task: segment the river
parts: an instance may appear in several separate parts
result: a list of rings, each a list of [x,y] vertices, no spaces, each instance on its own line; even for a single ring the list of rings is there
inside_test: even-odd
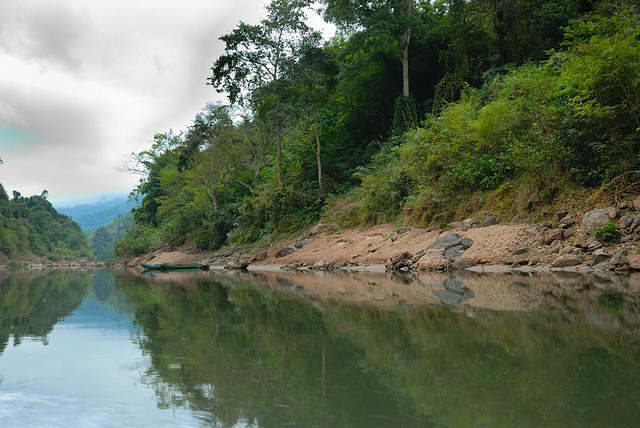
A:
[[[146,275],[124,271],[95,270],[85,271],[0,272],[0,427],[174,426],[201,427],[637,427],[640,416],[640,281],[634,276],[555,274],[453,274],[394,275],[386,273],[189,272]]]

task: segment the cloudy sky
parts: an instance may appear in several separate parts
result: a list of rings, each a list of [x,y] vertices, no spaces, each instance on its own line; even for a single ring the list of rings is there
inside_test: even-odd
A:
[[[224,96],[205,84],[212,64],[223,51],[224,45],[218,38],[233,29],[240,20],[255,24],[265,16],[264,7],[267,1],[257,0],[1,0],[0,5],[0,157],[4,163],[0,167],[0,181],[8,191],[17,190],[24,195],[39,194],[46,188],[53,204],[64,205],[109,192],[127,192],[135,185],[139,177],[118,172],[116,168],[124,163],[126,155],[146,149],[155,132],[184,128],[207,102],[223,100]],[[309,21],[318,30],[322,21],[316,16]]]

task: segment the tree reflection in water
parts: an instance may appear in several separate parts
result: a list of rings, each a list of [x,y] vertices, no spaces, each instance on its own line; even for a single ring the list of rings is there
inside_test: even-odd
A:
[[[164,275],[152,278],[118,273],[117,286],[131,303],[135,320],[145,333],[134,340],[151,359],[142,377],[156,391],[159,407],[187,407],[212,424],[231,426],[238,423],[261,426],[437,426],[634,426],[640,417],[640,386],[638,326],[638,307],[634,296],[611,300],[620,306],[612,309],[602,302],[602,293],[592,293],[589,285],[571,288],[585,293],[564,295],[567,287],[541,293],[536,311],[495,311],[472,306],[400,305],[393,309],[357,304],[332,303],[316,298],[296,282],[295,275],[268,281],[263,275],[240,277],[226,274]],[[514,289],[528,286],[529,279],[511,277]],[[460,287],[475,287],[471,280],[463,278]]]

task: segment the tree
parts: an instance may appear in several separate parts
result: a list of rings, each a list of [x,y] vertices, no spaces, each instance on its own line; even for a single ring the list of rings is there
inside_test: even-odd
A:
[[[402,93],[403,97],[409,97],[409,48],[412,32],[416,24],[414,14],[415,0],[323,0],[326,5],[325,16],[328,20],[346,28],[362,28],[366,31],[376,34],[389,36],[396,40],[399,58],[402,64]]]
[[[299,48],[303,40],[315,33],[305,24],[306,16],[304,10],[310,4],[309,0],[274,0],[267,6],[268,16],[258,25],[250,25],[242,22],[230,33],[219,38],[226,43],[225,54],[218,58],[212,68],[212,75],[208,80],[209,84],[215,87],[218,92],[226,92],[230,103],[244,105],[247,101],[254,110],[266,109],[275,129],[277,182],[281,189],[283,181],[282,172],[282,136],[286,113],[282,105],[283,86],[282,77],[287,68],[291,67],[299,56]]]
[[[319,109],[328,102],[330,92],[335,84],[334,77],[338,72],[336,64],[329,56],[325,50],[319,47],[319,39],[309,38],[302,49],[301,57],[293,69],[290,77],[296,87],[295,94],[299,112],[305,122],[309,122],[309,128],[313,134],[311,147],[316,158],[318,186],[323,191],[325,191],[322,171],[321,148],[319,118]]]

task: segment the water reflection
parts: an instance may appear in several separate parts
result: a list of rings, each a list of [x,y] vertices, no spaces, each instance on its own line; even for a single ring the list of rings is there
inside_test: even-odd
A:
[[[77,394],[78,401],[102,398],[101,412],[127,413],[126,426],[157,424],[188,426],[420,427],[427,426],[559,426],[636,426],[640,416],[640,300],[638,295],[640,276],[551,274],[547,275],[394,275],[383,273],[344,273],[334,274],[263,272],[174,273],[142,276],[135,273],[99,271],[95,273],[49,273],[0,276],[0,337],[5,345],[30,337],[53,346],[58,341],[84,357],[88,372],[104,385],[103,378],[129,379],[115,384],[120,398],[81,389],[71,372],[55,378],[75,388],[55,388],[56,394]],[[9,353],[3,346],[0,369],[6,383],[0,385],[0,398],[7,386],[15,389],[15,373],[6,370]],[[89,340],[94,348],[92,352],[79,351]],[[120,361],[116,364],[106,364],[104,356]],[[45,351],[39,356],[49,365]]]
[[[154,276],[152,289],[148,280],[135,279],[123,290],[139,308],[136,317],[146,334],[142,347],[153,355],[153,368],[167,384],[157,393],[163,406],[188,406],[210,414],[215,422],[225,427],[241,420],[269,427],[288,423],[307,426],[634,426],[640,415],[637,398],[640,388],[637,297],[620,292],[629,288],[629,278],[611,277],[480,275],[414,277],[411,281],[385,274],[353,274],[325,275],[286,273],[215,273],[207,274]],[[444,291],[458,296],[453,307],[440,305]],[[331,304],[333,299],[374,302],[370,304]],[[409,305],[411,297],[421,305]]]

